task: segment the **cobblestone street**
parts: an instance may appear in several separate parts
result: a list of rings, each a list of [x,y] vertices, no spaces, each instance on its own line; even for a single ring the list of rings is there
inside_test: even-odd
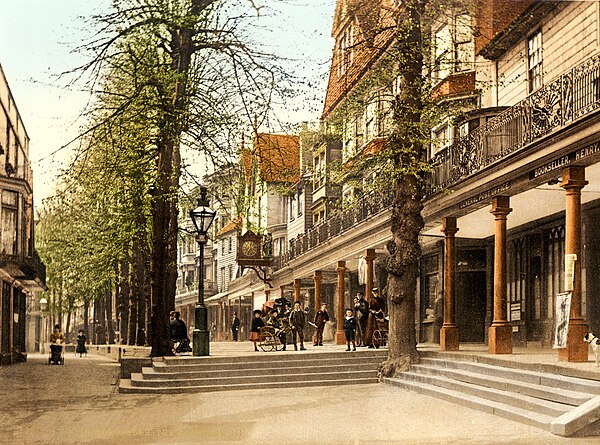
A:
[[[590,438],[564,439],[541,430],[418,394],[380,385],[346,386],[321,388],[279,389],[275,386],[268,394],[256,390],[150,396],[118,394],[116,385],[119,366],[96,355],[79,359],[68,353],[65,366],[48,366],[46,355],[30,355],[27,363],[0,368],[0,396],[6,403],[0,415],[0,444],[106,444],[227,444],[231,443],[342,444],[398,443],[407,444],[593,444],[598,440]]]

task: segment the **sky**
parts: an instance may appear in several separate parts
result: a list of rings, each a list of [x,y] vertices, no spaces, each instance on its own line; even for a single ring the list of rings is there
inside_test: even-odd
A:
[[[0,0],[0,61],[14,98],[30,138],[30,157],[34,174],[34,193],[36,206],[52,194],[58,173],[69,159],[70,148],[60,149],[75,137],[84,121],[79,117],[89,98],[89,94],[80,88],[66,87],[67,81],[59,75],[80,65],[87,60],[75,50],[93,36],[93,29],[87,20],[94,14],[101,13],[109,8],[112,0]],[[255,0],[269,7],[259,18],[263,27],[269,30],[265,43],[272,52],[297,60],[303,60],[301,66],[307,76],[314,76],[315,94],[324,100],[328,68],[333,47],[331,32],[335,0]],[[287,115],[291,121],[318,120],[321,110],[307,107]]]

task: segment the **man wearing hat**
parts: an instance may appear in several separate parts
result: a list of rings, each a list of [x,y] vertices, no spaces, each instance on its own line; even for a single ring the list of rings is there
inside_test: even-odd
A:
[[[366,334],[364,339],[365,343],[369,348],[373,348],[373,333],[376,329],[376,318],[383,318],[384,308],[385,307],[384,300],[379,296],[379,292],[378,288],[372,288],[372,295],[371,299],[369,303],[369,312],[367,324]]]

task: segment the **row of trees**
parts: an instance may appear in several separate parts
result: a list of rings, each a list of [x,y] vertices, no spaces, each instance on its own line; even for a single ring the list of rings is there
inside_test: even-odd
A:
[[[240,136],[259,116],[266,116],[278,86],[284,86],[283,75],[272,56],[255,50],[250,46],[248,32],[259,15],[259,6],[252,0],[121,0],[113,2],[113,11],[93,18],[100,30],[95,39],[79,50],[89,53],[90,62],[74,71],[93,93],[91,105],[85,116],[86,124],[72,163],[64,170],[57,194],[44,203],[37,229],[38,251],[48,267],[49,299],[58,313],[66,312],[68,326],[73,307],[94,300],[101,309],[96,315],[109,333],[117,329],[127,344],[151,344],[153,356],[169,354],[168,312],[174,308],[177,273],[178,206],[180,195],[180,179],[187,166],[182,161],[181,146],[202,153],[204,161],[219,166],[235,158]],[[116,296],[118,327],[111,326],[110,304],[112,294]]]

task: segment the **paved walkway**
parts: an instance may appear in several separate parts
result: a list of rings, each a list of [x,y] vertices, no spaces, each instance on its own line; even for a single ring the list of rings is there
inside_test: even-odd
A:
[[[597,438],[561,438],[541,430],[412,392],[377,384],[320,388],[280,389],[275,386],[268,393],[260,390],[149,396],[120,394],[115,391],[119,365],[97,355],[79,359],[68,353],[65,366],[47,366],[47,355],[30,355],[27,363],[0,368],[0,400],[4,401],[0,415],[0,444],[7,444],[263,444],[416,444],[598,444]],[[213,355],[252,352],[247,343],[229,344],[211,344]],[[340,347],[324,346],[324,350]]]

